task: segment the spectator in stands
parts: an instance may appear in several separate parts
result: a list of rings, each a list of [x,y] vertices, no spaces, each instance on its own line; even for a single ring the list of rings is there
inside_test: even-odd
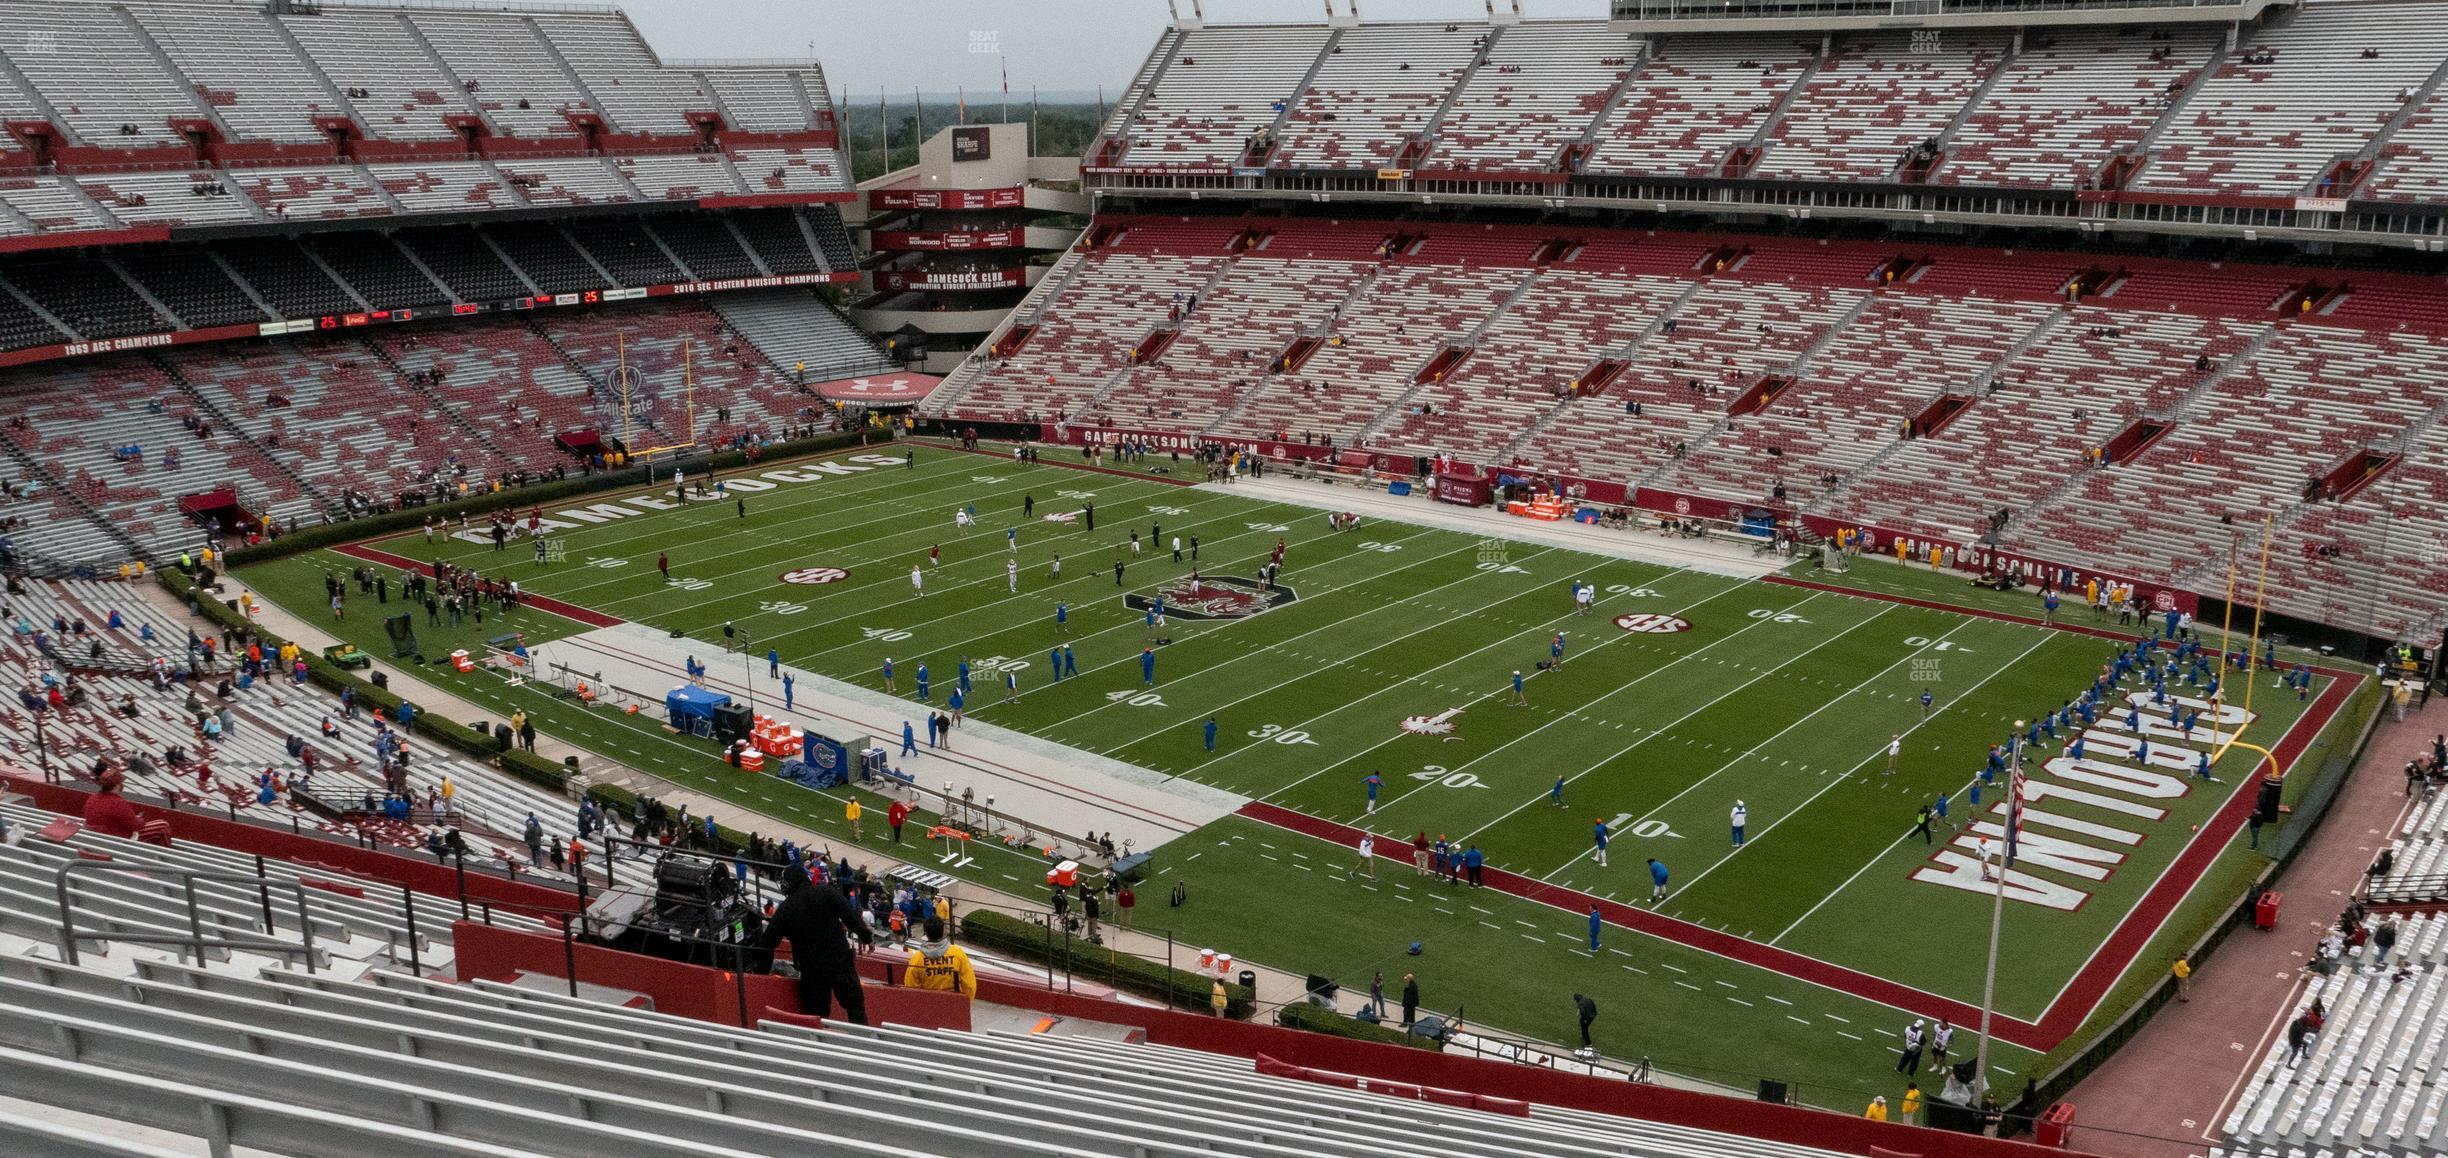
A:
[[[87,828],[103,835],[131,839],[137,835],[142,824],[135,809],[121,794],[124,776],[116,769],[105,769],[98,777],[98,791],[86,800],[81,817]]]
[[[975,972],[964,950],[950,943],[944,921],[929,915],[922,924],[923,940],[910,952],[904,982],[906,987],[942,991],[954,991],[973,999],[977,992]]]
[[[873,947],[873,934],[857,910],[841,892],[829,884],[812,882],[797,873],[785,875],[786,898],[759,939],[759,949],[770,952],[788,939],[799,972],[798,985],[802,1013],[824,1017],[836,1000],[852,1023],[867,1025],[860,982],[845,938],[855,935],[866,949]]]

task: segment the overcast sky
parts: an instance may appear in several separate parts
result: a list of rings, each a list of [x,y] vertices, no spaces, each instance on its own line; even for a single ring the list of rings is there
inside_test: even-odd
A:
[[[1170,19],[1165,0],[742,0],[618,0],[660,54],[669,57],[805,57],[811,44],[837,95],[846,84],[856,98],[872,103],[881,85],[903,100],[914,85],[930,93],[949,93],[964,85],[973,99],[1000,92],[1000,66],[1007,64],[1012,93],[1023,98],[1032,84],[1044,91],[1092,92],[1101,83],[1110,96],[1124,88]],[[1208,21],[1323,21],[1325,0],[1204,0]],[[1361,15],[1369,20],[1477,18],[1485,14],[1484,0],[1359,0]],[[1534,18],[1585,18],[1605,15],[1605,0],[1523,0],[1524,10]],[[1175,0],[1186,16],[1191,0]],[[1340,11],[1349,0],[1333,0]]]

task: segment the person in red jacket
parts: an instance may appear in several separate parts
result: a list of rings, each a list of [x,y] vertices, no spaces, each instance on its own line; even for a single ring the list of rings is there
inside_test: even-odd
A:
[[[888,808],[887,819],[894,843],[899,844],[902,840],[902,829],[908,817],[911,808],[904,802],[896,800]]]
[[[83,822],[88,829],[106,836],[133,839],[139,832],[141,821],[133,805],[122,796],[123,776],[118,770],[104,770],[98,778],[99,790],[86,801],[82,814]]]

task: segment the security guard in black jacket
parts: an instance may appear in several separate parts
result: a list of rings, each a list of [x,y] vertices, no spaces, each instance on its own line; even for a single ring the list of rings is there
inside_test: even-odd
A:
[[[834,1001],[839,1003],[846,1018],[854,1024],[867,1025],[861,982],[846,940],[853,935],[867,948],[873,948],[873,935],[858,910],[832,885],[810,883],[799,873],[785,873],[786,901],[777,909],[758,941],[759,949],[769,952],[788,939],[799,975],[798,988],[803,1014],[827,1017]]]

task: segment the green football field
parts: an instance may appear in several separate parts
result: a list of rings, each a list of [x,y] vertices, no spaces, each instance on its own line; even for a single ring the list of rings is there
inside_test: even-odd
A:
[[[758,469],[736,504],[615,496],[546,509],[562,559],[415,533],[362,546],[415,561],[461,561],[592,613],[718,639],[726,622],[795,666],[876,691],[888,655],[915,718],[914,669],[929,664],[938,705],[962,657],[975,671],[974,718],[1248,797],[1256,804],[1160,849],[1161,882],[1187,885],[1190,905],[1141,907],[1141,924],[1170,926],[1179,940],[1364,989],[1373,971],[1418,973],[1426,1003],[1487,1027],[1569,1042],[1575,991],[1598,999],[1603,1051],[1738,1085],[1771,1075],[1831,1107],[1902,1091],[1891,1043],[1912,1016],[1960,1015],[1980,1003],[1992,899],[1972,842],[2005,790],[2001,778],[1974,808],[1966,791],[2014,720],[2052,711],[2090,685],[2113,642],[2001,616],[2038,614],[2037,604],[1868,560],[1826,585],[1746,579],[1390,521],[1336,532],[1321,511],[1137,473],[1100,473],[921,446],[911,468],[895,452]],[[2198,782],[2186,743],[2162,740],[2148,761],[2105,737],[2032,823],[2004,924],[1996,1010],[2016,1026],[1996,1051],[2003,1086],[2017,1086],[2120,1007],[2254,870],[2236,830],[2255,756],[2239,749]],[[778,798],[717,764],[703,740],[437,665],[429,676],[480,704],[527,708],[545,731],[816,831],[841,831],[838,802],[795,788]],[[1423,880],[1394,859],[1355,879],[1350,844],[1364,828],[1401,856],[1416,832],[1478,846],[1495,878],[1482,890]],[[2308,705],[2261,678],[2246,739],[2286,752],[2306,740],[2344,690],[2318,678]],[[328,623],[321,574],[362,560],[324,550],[245,570],[240,578],[311,619]],[[431,629],[418,616],[421,650],[433,657],[505,630],[501,621]],[[964,872],[1017,892],[1034,858],[998,849]],[[1146,598],[1172,592],[1151,683],[1142,673]],[[533,643],[593,626],[533,607],[514,618]],[[378,621],[355,606],[339,634],[386,655]],[[1913,832],[1917,809],[1946,793],[1951,807],[1931,842]],[[1051,683],[1047,650],[1068,641],[1080,674]],[[1255,583],[1278,540],[1286,546],[1278,591]],[[1652,904],[1649,858],[1668,867],[1671,893]],[[1573,582],[1597,586],[1594,613],[1574,612]],[[1196,534],[1199,558],[1175,563],[1168,542]],[[1613,832],[1605,866],[1592,850],[1596,821]],[[1605,910],[1600,948],[1589,948],[1590,906]],[[1047,519],[1094,504],[1095,526]],[[1737,800],[1748,810],[1744,845],[1728,829]],[[1560,632],[1564,661],[1541,671]],[[1006,668],[1023,694],[1002,698]],[[1383,782],[1371,812],[1364,779]]]

